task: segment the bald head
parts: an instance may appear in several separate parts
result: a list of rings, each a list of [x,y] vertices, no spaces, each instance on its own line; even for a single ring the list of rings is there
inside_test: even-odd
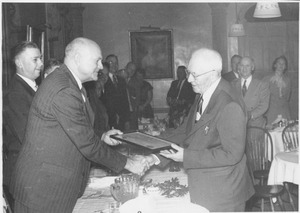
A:
[[[188,66],[188,81],[192,84],[194,92],[203,94],[214,82],[220,78],[222,67],[222,59],[220,55],[217,51],[210,49],[205,48],[201,48],[193,53]]]
[[[99,69],[102,69],[102,55],[101,50],[98,44],[90,39],[79,37],[70,42],[67,46],[65,52],[65,57],[64,62],[73,73],[80,79],[82,83],[88,81],[97,80],[98,73]]]

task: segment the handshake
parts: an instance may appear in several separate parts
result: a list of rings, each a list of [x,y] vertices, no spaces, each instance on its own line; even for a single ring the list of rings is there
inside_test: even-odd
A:
[[[155,164],[159,163],[159,159],[153,154],[146,156],[139,155],[135,155],[127,158],[127,163],[126,161],[125,169],[126,169],[131,172],[137,174],[141,176],[143,176],[148,169]]]

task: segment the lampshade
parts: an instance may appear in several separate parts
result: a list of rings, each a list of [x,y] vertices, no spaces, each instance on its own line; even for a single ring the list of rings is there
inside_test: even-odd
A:
[[[253,16],[253,17],[258,18],[271,18],[280,17],[281,15],[280,9],[278,3],[274,2],[260,2],[262,3],[257,3],[256,6]]]
[[[243,24],[241,24],[235,23],[237,24],[233,24],[230,29],[229,36],[231,37],[235,37],[244,36],[245,34],[244,28]]]

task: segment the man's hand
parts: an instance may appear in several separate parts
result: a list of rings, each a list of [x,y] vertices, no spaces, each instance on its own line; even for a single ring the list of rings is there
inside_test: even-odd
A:
[[[163,150],[159,153],[163,156],[167,158],[169,158],[175,161],[179,162],[183,162],[183,155],[184,149],[175,144],[171,144],[171,147],[177,151],[171,150]]]
[[[148,162],[144,156],[138,155],[134,155],[136,156],[132,156],[128,158],[126,163],[125,168],[126,169],[131,172],[137,174],[141,176],[150,168],[150,164],[149,166]]]
[[[123,134],[120,130],[115,129],[111,129],[113,130],[110,130],[102,134],[101,140],[102,140],[107,144],[113,146],[117,146],[115,145],[121,144],[121,141],[113,139],[109,136],[113,135],[117,135],[116,134],[120,135]]]

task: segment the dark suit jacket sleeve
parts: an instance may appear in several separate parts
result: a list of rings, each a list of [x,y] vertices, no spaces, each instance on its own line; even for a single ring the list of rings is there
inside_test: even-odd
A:
[[[232,102],[226,105],[219,118],[217,118],[217,122],[216,126],[220,141],[221,141],[221,146],[214,147],[208,148],[202,150],[188,149],[184,149],[184,168],[188,169],[191,168],[210,168],[226,166],[234,165],[238,163],[242,158],[244,154],[245,144],[246,124],[246,120],[243,112],[240,106],[236,102]],[[201,138],[199,138],[199,143],[201,143]]]
[[[9,122],[14,129],[16,134],[17,134],[19,140],[20,140],[21,143],[23,138],[24,137],[26,128],[27,120],[31,103],[32,99],[32,97],[29,98],[25,93],[20,91],[19,93],[15,92],[11,93],[8,97],[9,104],[8,113]]]
[[[268,82],[262,81],[261,81],[259,89],[260,90],[259,95],[259,104],[256,108],[251,111],[251,115],[255,120],[258,117],[262,116],[267,110],[269,106],[270,93],[269,86]]]
[[[175,98],[176,93],[175,95],[176,86],[178,85],[175,83],[179,81],[176,80],[174,81],[173,82],[172,80],[171,85],[168,91],[167,96],[168,97]]]
[[[61,126],[72,142],[85,157],[90,160],[108,167],[117,172],[121,171],[125,167],[126,161],[126,157],[115,151],[109,148],[94,132],[93,127],[89,118],[84,110],[84,104],[82,100],[81,93],[73,89],[68,88],[62,90],[54,97],[53,104],[53,113]]]

